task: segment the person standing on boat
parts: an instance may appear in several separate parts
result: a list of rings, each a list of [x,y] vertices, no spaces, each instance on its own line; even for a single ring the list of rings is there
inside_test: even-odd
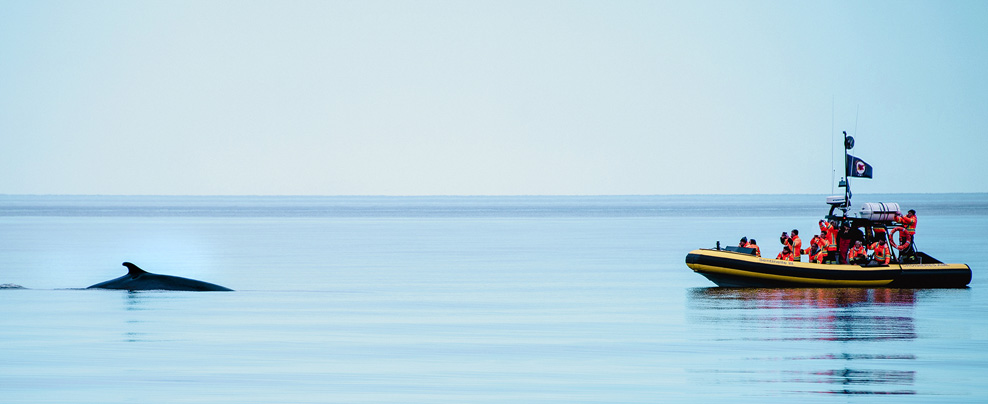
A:
[[[798,235],[798,230],[794,228],[791,232],[790,242],[790,246],[793,256],[793,261],[799,262],[801,261],[802,245],[801,240]]]
[[[904,263],[913,262],[915,259],[915,250],[911,241],[912,241],[908,233],[904,231],[899,231],[899,243],[897,244],[893,243],[899,252],[899,262]]]
[[[840,228],[837,238],[838,238],[838,247],[839,255],[843,264],[849,263],[846,258],[851,248],[852,248],[858,243],[864,245],[865,241],[863,232],[855,226],[853,229],[849,223],[843,223]]]
[[[818,263],[825,263],[828,255],[827,248],[829,244],[828,240],[828,236],[826,231],[821,231],[821,233],[818,237],[818,241],[817,242],[820,248],[820,250],[816,253],[822,254],[823,258],[818,261]]]
[[[837,251],[838,249],[836,236],[837,234],[836,222],[820,220],[819,225],[821,232],[821,237],[827,242],[826,247],[826,261],[832,263],[838,263]]]
[[[915,233],[918,220],[915,210],[910,209],[905,216],[897,216],[893,219],[897,222],[902,224],[905,229],[905,231],[909,234],[911,243],[914,244],[915,242]]]

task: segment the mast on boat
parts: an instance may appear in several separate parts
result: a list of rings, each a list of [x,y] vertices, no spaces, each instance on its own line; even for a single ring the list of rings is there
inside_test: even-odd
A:
[[[842,209],[845,213],[845,217],[847,211],[851,205],[851,197],[852,195],[850,187],[850,176],[849,168],[847,163],[848,159],[848,151],[854,147],[854,138],[846,134],[846,131],[843,131],[844,139],[844,145],[845,157],[844,161],[845,171],[844,179],[842,179],[841,184],[845,189],[845,201]]]
[[[833,219],[838,218],[834,214],[835,209],[840,209],[842,213],[839,218],[847,218],[847,213],[850,208],[852,193],[850,187],[849,180],[851,176],[848,165],[848,151],[854,147],[854,139],[843,130],[844,140],[844,152],[845,156],[844,161],[845,172],[843,177],[839,181],[838,187],[845,189],[843,197],[837,196],[832,196],[827,198],[827,203],[832,207],[828,218]]]

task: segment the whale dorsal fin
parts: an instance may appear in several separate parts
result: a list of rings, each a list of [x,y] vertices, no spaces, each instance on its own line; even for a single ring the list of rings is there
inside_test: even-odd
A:
[[[148,273],[135,265],[129,262],[124,262],[122,265],[128,268],[128,275],[134,278],[146,273]]]

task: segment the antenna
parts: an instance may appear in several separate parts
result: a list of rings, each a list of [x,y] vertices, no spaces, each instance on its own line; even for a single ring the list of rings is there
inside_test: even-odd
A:
[[[844,139],[844,150],[845,154],[844,161],[845,170],[844,179],[842,180],[842,184],[845,188],[845,197],[844,204],[842,209],[846,217],[846,213],[850,205],[852,195],[850,185],[851,172],[849,172],[848,161],[848,151],[854,147],[854,139],[845,132],[847,131],[843,131]]]
[[[831,183],[831,195],[833,195],[835,191],[834,186],[835,177],[836,173],[834,161],[834,137],[835,129],[834,125],[835,115],[835,98],[836,97],[832,96],[832,118],[831,141],[831,164],[832,168]]]
[[[859,111],[860,107],[860,104],[858,104],[856,108],[855,124],[855,128],[853,133],[855,137],[856,136],[858,135],[857,131]]]

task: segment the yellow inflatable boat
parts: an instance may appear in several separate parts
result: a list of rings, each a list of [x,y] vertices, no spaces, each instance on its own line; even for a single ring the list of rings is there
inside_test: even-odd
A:
[[[864,265],[826,264],[787,261],[757,257],[749,253],[742,252],[732,247],[735,251],[724,249],[699,249],[691,251],[686,257],[686,263],[693,271],[706,277],[719,286],[726,287],[881,287],[904,288],[945,288],[966,287],[970,282],[972,274],[969,266],[965,264],[944,264],[923,253],[916,253],[920,263],[878,265],[874,263]]]

